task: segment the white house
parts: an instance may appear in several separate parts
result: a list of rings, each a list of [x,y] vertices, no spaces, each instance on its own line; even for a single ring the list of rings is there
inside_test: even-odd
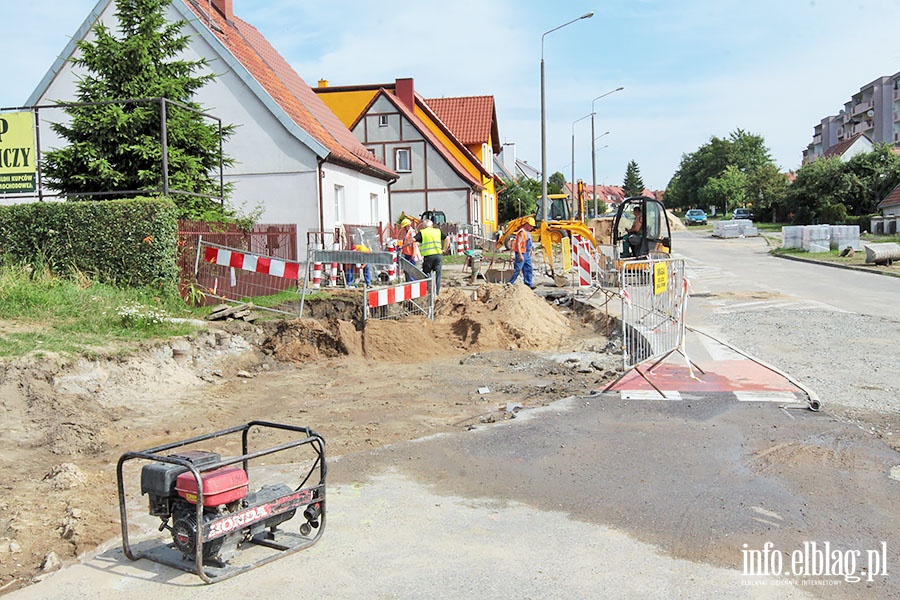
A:
[[[260,222],[298,224],[298,256],[305,257],[307,231],[327,231],[342,223],[373,224],[390,221],[389,186],[398,176],[372,155],[309,87],[257,29],[234,15],[232,0],[173,0],[166,15],[170,22],[186,20],[182,33],[192,37],[184,58],[190,60],[206,59],[218,78],[201,89],[195,98],[206,112],[237,128],[225,146],[225,153],[236,163],[225,171],[225,180],[234,184],[231,204],[245,213],[261,207]],[[99,0],[27,102],[32,106],[75,100],[77,73],[69,59],[77,52],[76,40],[92,38],[91,28],[99,19],[115,32],[115,0]],[[42,145],[44,151],[60,144],[49,129],[48,121],[63,121],[67,116],[60,110],[40,110]]]

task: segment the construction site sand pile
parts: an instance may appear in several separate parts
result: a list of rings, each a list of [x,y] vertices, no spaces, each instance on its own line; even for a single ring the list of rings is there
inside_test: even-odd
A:
[[[306,318],[282,323],[264,345],[281,361],[302,362],[324,357],[355,356],[378,361],[401,362],[422,361],[449,355],[508,349],[547,350],[560,348],[570,340],[572,328],[568,319],[524,285],[485,284],[475,290],[446,289],[436,300],[434,321],[419,316],[396,320],[368,320],[362,333],[348,321],[334,319],[327,321]]]

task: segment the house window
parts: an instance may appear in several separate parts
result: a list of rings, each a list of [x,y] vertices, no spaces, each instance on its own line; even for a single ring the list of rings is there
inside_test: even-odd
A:
[[[411,167],[410,160],[411,160],[409,148],[400,148],[395,150],[395,170],[398,172],[411,172]]]
[[[379,127],[387,127],[388,125],[388,115],[384,114],[378,116],[378,123]]]
[[[334,185],[334,221],[342,224],[344,215],[344,186],[338,185]]]
[[[371,215],[370,219],[370,223],[378,223],[379,221],[378,201],[379,197],[378,194],[370,194],[370,211]]]

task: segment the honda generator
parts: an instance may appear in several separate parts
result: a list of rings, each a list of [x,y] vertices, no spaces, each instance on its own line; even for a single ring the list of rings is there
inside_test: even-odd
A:
[[[322,536],[325,518],[325,473],[324,440],[311,429],[255,420],[245,425],[141,451],[124,453],[118,462],[117,472],[124,553],[130,560],[145,558],[180,569],[194,572],[209,584],[313,545]],[[160,519],[158,532],[167,532],[170,542],[139,551],[130,542],[124,467],[131,460],[143,460],[139,475],[141,496],[146,496],[150,515]],[[300,449],[289,454],[294,461],[299,456],[305,464],[298,485],[292,486],[282,482],[267,482],[250,492],[250,465],[252,461],[294,449]],[[238,456],[223,458],[220,453],[192,447],[217,442],[241,434],[243,453]],[[269,448],[252,448],[255,435],[264,430],[276,430],[288,438]],[[252,556],[242,557],[243,551],[255,550]],[[286,524],[296,518],[296,526],[289,528]],[[271,466],[258,469],[272,471]],[[310,484],[316,473],[319,478]]]

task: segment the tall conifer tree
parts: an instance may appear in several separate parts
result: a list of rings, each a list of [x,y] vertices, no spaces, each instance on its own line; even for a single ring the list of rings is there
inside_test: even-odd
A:
[[[80,54],[71,61],[86,73],[78,80],[77,105],[66,109],[71,118],[69,124],[55,123],[52,129],[69,142],[68,146],[46,153],[42,170],[50,184],[72,199],[108,199],[116,195],[84,196],[91,192],[161,191],[163,184],[160,102],[129,103],[125,100],[163,97],[198,110],[202,109],[193,99],[195,93],[214,78],[205,60],[187,60],[179,57],[188,46],[191,37],[180,32],[186,21],[169,23],[165,13],[173,0],[116,0],[119,38],[99,20],[92,28],[95,41],[77,41]],[[182,218],[215,220],[222,217],[222,202],[213,198],[219,194],[220,139],[218,123],[195,112],[167,103],[167,135],[169,186]],[[222,133],[226,138],[234,128],[225,126]],[[176,189],[198,195],[177,194]]]

